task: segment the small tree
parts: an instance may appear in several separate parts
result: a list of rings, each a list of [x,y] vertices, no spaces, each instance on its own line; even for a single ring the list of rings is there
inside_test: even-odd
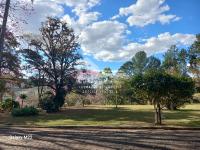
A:
[[[22,103],[21,107],[23,107],[24,100],[26,100],[28,96],[25,94],[20,94],[20,96],[19,96],[22,101]]]
[[[180,99],[186,99],[192,97],[192,95],[194,91],[194,85],[193,81],[189,78],[184,77],[186,78],[180,77],[180,78],[172,76],[168,74],[160,72],[151,72],[147,73],[143,76],[138,76],[134,77],[132,81],[132,85],[137,92],[141,93],[145,93],[149,99],[151,99],[152,102],[154,106],[155,112],[155,124],[157,125],[161,125],[162,123],[161,111],[163,107],[165,107],[169,100],[174,101],[180,101]]]

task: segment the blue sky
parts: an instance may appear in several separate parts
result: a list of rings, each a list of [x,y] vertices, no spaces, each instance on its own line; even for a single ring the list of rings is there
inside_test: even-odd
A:
[[[158,23],[151,25],[149,25],[143,28],[137,27],[129,27],[129,30],[133,32],[133,34],[129,35],[129,39],[132,40],[137,40],[140,38],[146,38],[154,36],[156,36],[161,33],[166,32],[174,33],[196,34],[200,32],[199,30],[200,24],[199,14],[200,14],[199,10],[200,2],[199,0],[169,0],[165,2],[170,6],[171,10],[167,13],[177,14],[176,15],[181,17],[181,20],[176,22],[171,23],[164,25],[162,25]],[[120,7],[126,7],[136,2],[136,0],[118,0],[118,2],[115,1],[117,0],[103,0],[101,5],[96,7],[95,10],[96,10],[102,13],[101,20],[106,20],[118,13]],[[89,58],[99,66],[101,70],[102,69],[106,66],[108,66],[115,70],[116,70],[124,63],[122,62],[109,62],[97,61],[91,57]],[[123,18],[119,21],[126,22],[126,18]],[[161,54],[156,55],[159,57],[164,54],[161,53]]]
[[[173,44],[176,44],[180,46],[189,46],[195,39],[195,34],[199,33],[200,22],[199,17],[199,12],[200,0],[47,0],[36,0],[34,5],[36,13],[31,16],[28,24],[24,26],[26,31],[33,32],[37,31],[37,26],[40,26],[40,22],[44,20],[46,16],[56,16],[61,18],[69,24],[74,29],[76,34],[80,37],[81,50],[89,69],[100,70],[106,67],[110,67],[114,70],[116,70],[126,61],[130,59],[137,52],[143,50],[149,55],[154,55],[161,57],[166,50]],[[34,27],[30,24],[34,23]]]

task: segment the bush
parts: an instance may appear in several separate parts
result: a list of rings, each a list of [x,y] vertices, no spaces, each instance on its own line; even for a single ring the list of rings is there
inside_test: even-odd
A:
[[[36,108],[32,106],[28,107],[27,106],[23,108],[14,108],[12,111],[12,116],[18,117],[23,116],[33,116],[38,115],[39,112]]]
[[[13,101],[13,108],[20,108],[20,105],[18,101]]]
[[[79,95],[74,92],[72,92],[68,94],[65,98],[65,102],[66,102],[68,106],[74,106],[78,103],[81,98],[80,99],[80,95]]]
[[[169,110],[175,110],[179,109],[179,108],[184,106],[185,104],[190,103],[190,100],[188,99],[184,100],[180,100],[170,101],[166,101],[164,106]]]
[[[12,104],[13,100],[8,98],[8,99],[3,100],[2,105],[2,109],[5,110],[10,110],[8,111],[12,110],[13,106],[13,102]]]
[[[19,106],[19,102],[15,101],[13,101],[13,100],[8,98],[8,99],[3,100],[3,102],[1,102],[0,106],[1,110],[5,111],[7,111],[5,110],[10,111],[14,108],[19,108],[20,104]]]
[[[56,106],[53,100],[54,100],[54,96],[51,92],[48,92],[44,93],[44,94],[41,100],[39,106],[40,104],[40,106],[44,111],[45,109],[47,113],[57,112],[58,111],[58,107],[56,107]]]
[[[85,96],[86,95],[82,95],[75,92],[72,92],[68,94],[65,98],[65,102],[66,102],[68,106],[82,105],[85,106],[83,105],[87,105],[91,104],[90,98]]]

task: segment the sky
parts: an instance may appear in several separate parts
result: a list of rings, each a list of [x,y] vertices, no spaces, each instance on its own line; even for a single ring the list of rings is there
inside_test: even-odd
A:
[[[129,60],[139,51],[145,51],[148,56],[153,55],[161,58],[170,46],[175,44],[177,45],[186,47],[192,44],[195,40],[195,35],[200,33],[199,29],[200,25],[199,12],[200,0],[35,0],[33,6],[34,10],[31,14],[27,16],[27,24],[22,24],[23,32],[29,33],[38,33],[38,30],[41,26],[41,22],[44,22],[47,16],[51,16],[58,17],[67,22],[69,26],[73,28],[76,35],[79,36],[79,42],[81,46],[81,50],[80,51],[84,58],[88,69],[96,70],[99,71],[106,67],[109,67],[115,71],[125,62]]]

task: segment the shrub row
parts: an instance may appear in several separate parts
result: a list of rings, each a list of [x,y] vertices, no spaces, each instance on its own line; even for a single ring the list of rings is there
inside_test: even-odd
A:
[[[23,108],[16,108],[12,110],[12,116],[18,117],[19,116],[33,116],[38,115],[39,111],[34,107],[33,106],[27,107],[27,106]]]

